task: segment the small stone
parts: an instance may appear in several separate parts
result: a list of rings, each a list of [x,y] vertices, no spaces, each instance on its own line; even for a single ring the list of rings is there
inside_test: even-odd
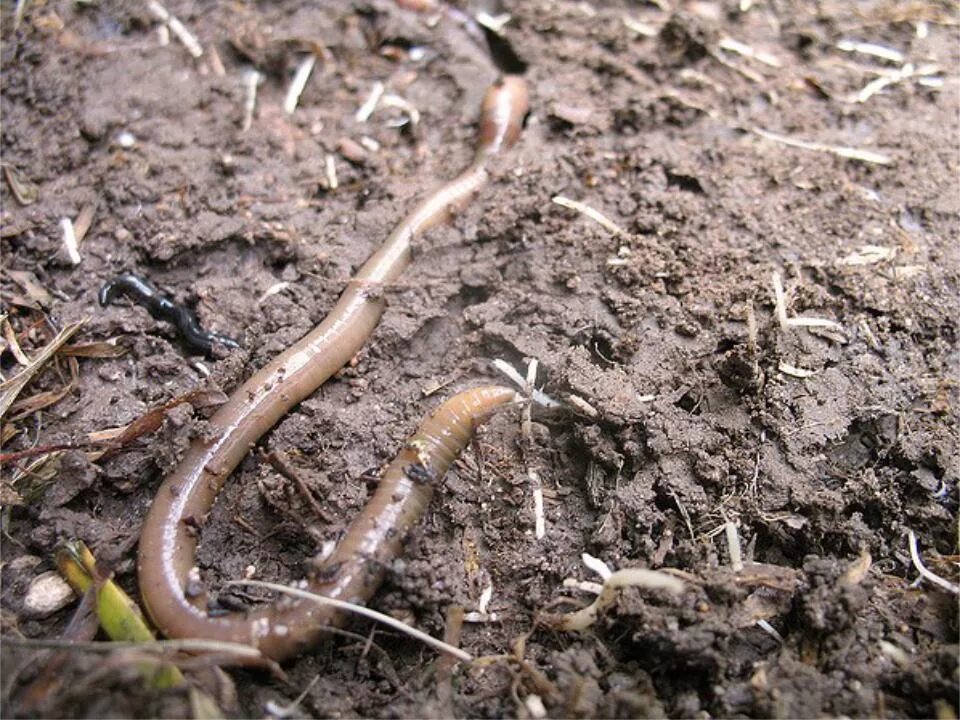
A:
[[[363,165],[366,163],[368,154],[364,147],[350,138],[346,137],[342,137],[339,141],[338,148],[341,155],[347,160],[355,165]]]
[[[41,557],[30,555],[22,555],[6,564],[5,569],[17,573],[30,569],[43,562]]]
[[[74,592],[68,583],[56,571],[49,571],[39,575],[32,580],[28,588],[23,601],[24,614],[32,618],[44,618],[58,611],[68,605],[74,598]]]

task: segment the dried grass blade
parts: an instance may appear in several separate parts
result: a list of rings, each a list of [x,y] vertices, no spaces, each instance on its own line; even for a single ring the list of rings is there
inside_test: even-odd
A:
[[[85,320],[81,320],[68,325],[62,330],[39,352],[30,365],[15,376],[0,384],[0,417],[4,416],[24,388],[66,342],[84,324]]]

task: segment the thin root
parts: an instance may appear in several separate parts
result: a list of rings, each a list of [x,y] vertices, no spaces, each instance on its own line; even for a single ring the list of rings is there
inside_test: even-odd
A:
[[[914,566],[923,578],[933,583],[939,587],[955,595],[960,595],[960,586],[954,584],[934,573],[925,567],[922,562],[919,553],[917,537],[912,530],[908,530],[908,538],[911,557]]]
[[[636,568],[618,570],[605,580],[601,593],[591,605],[578,611],[550,618],[548,624],[560,630],[566,631],[583,630],[593,625],[598,618],[601,611],[614,603],[617,589],[627,587],[639,587],[655,590],[664,590],[678,595],[684,588],[683,582],[672,576],[661,572]]]
[[[284,100],[283,107],[285,113],[289,115],[295,111],[302,93],[308,81],[316,62],[317,57],[315,53],[310,53],[298,65]]]
[[[251,580],[228,581],[226,585],[246,585],[265,588],[311,601],[321,605],[327,605],[375,620],[412,637],[436,649],[449,654],[463,661],[472,661],[472,656],[464,651],[435,638],[423,632],[389,616],[366,607],[361,606],[327,597],[299,589],[276,583]]]
[[[613,221],[596,209],[581,202],[570,199],[560,195],[552,197],[552,202],[566,208],[574,210],[593,220],[615,235],[622,237],[629,237],[628,233]]]
[[[787,317],[786,298],[781,278],[779,272],[774,272],[772,278],[777,318],[782,328],[795,327],[804,327],[811,328],[818,327],[832,329],[841,333],[845,332],[843,326],[834,321],[823,318],[809,317]]]
[[[792,138],[774,133],[758,127],[753,127],[748,129],[755,134],[768,140],[799,149],[830,153],[844,158],[869,163],[885,165],[893,162],[892,158],[879,153],[843,146],[835,146]]]

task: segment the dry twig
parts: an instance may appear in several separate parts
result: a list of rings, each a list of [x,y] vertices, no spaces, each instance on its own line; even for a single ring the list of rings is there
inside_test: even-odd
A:
[[[4,415],[30,380],[40,371],[66,341],[76,333],[85,321],[81,320],[66,326],[34,357],[32,363],[16,375],[0,384],[0,418]]]

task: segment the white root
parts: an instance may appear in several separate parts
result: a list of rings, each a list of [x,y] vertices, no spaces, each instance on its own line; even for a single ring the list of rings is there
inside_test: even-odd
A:
[[[894,161],[889,157],[879,153],[843,146],[836,146],[797,139],[777,134],[758,127],[751,127],[749,131],[768,140],[796,148],[833,154],[847,159],[876,164],[890,164]]]
[[[845,52],[856,53],[870,56],[885,60],[889,62],[899,64],[904,62],[904,54],[895,49],[877,44],[873,43],[856,41],[849,39],[843,39],[837,45],[838,49]]]
[[[629,237],[628,233],[617,224],[599,211],[592,207],[581,202],[564,197],[566,196],[557,195],[552,198],[552,202],[563,207],[574,210],[593,220],[615,235],[623,237]]]
[[[162,22],[166,24],[170,30],[184,46],[190,55],[195,59],[199,59],[203,54],[203,50],[198,40],[183,24],[177,17],[173,15],[160,3],[155,0],[151,0],[147,4],[149,11]]]
[[[892,259],[896,256],[897,249],[889,247],[873,245],[863,245],[860,250],[852,253],[837,261],[837,265],[848,266],[857,266],[868,265]]]
[[[917,537],[912,530],[908,530],[908,539],[911,558],[914,566],[923,578],[931,582],[941,588],[955,595],[960,595],[960,586],[957,585],[937,575],[924,566],[920,557],[919,553]]]
[[[613,572],[605,562],[587,553],[583,553],[581,557],[582,561],[586,567],[601,577],[605,581],[609,579],[613,574]]]
[[[749,59],[752,59],[774,68],[778,68],[782,67],[782,62],[775,56],[764,51],[759,51],[748,45],[727,36],[720,39],[719,45],[720,49],[738,54]]]
[[[374,111],[385,91],[385,85],[381,82],[376,82],[373,86],[367,98],[361,106],[355,113],[354,117],[357,122],[367,122]]]
[[[325,172],[328,189],[332,191],[338,189],[339,183],[335,158],[332,154],[328,153],[325,158]]]
[[[940,72],[939,66],[931,64],[923,65],[916,69],[912,63],[908,63],[898,70],[884,73],[881,77],[875,79],[862,88],[859,92],[848,98],[848,102],[864,103],[876,94],[889,86],[899,83],[905,80],[916,78],[921,82],[939,79],[934,77]]]
[[[731,568],[735,572],[743,571],[744,565],[742,558],[739,535],[737,526],[734,522],[728,521],[723,525],[728,546],[728,550]]]
[[[786,307],[786,298],[781,278],[779,272],[773,272],[772,281],[775,299],[775,305],[778,321],[783,329],[790,327],[819,327],[831,329],[843,333],[844,329],[842,325],[834,321],[822,318],[808,317],[788,317]]]
[[[527,463],[527,472],[532,490],[534,504],[535,532],[536,539],[542,539],[545,535],[545,519],[541,476]],[[521,433],[524,439],[526,448],[533,444],[532,431],[532,401],[523,407],[521,418]],[[535,386],[538,365],[538,361],[534,358],[529,360],[525,382],[525,392],[530,396]]]
[[[241,129],[245,132],[252,126],[253,117],[255,112],[258,86],[263,77],[258,71],[251,69],[244,72],[243,79],[245,90],[244,113]]]
[[[526,391],[527,387],[526,379],[514,368],[505,361],[501,359],[496,359],[492,361],[493,367],[499,371],[518,386]],[[530,393],[529,398],[534,402],[544,407],[552,408],[561,406],[560,403],[536,388],[530,388]]]
[[[599,411],[592,405],[580,396],[571,393],[567,398],[568,403],[589,417],[594,418],[599,417]]]
[[[421,115],[418,109],[410,102],[401,96],[393,94],[384,94],[381,99],[381,104],[386,107],[391,107],[399,109],[407,115],[412,126],[415,127],[419,125]]]
[[[636,568],[618,570],[611,574],[605,581],[598,597],[592,604],[578,611],[562,615],[553,625],[558,629],[567,631],[584,630],[595,623],[601,611],[613,604],[618,589],[628,587],[638,587],[653,590],[662,590],[675,594],[682,592],[684,585],[681,580],[662,572]]]
[[[321,605],[326,605],[357,614],[379,622],[420,641],[434,648],[466,662],[472,661],[472,656],[459,648],[455,647],[435,638],[392,617],[366,607],[330,598],[300,589],[276,583],[251,580],[228,581],[227,585],[244,585],[261,587],[314,602]]]
[[[317,58],[315,54],[311,53],[304,58],[299,64],[296,70],[285,97],[283,105],[284,112],[289,115],[295,111],[302,93],[308,81],[314,67]]]
[[[70,218],[62,218],[60,224],[63,234],[63,246],[66,254],[72,265],[79,265],[82,260],[79,251],[77,238],[75,233],[74,224]]]
[[[756,620],[756,625],[766,632],[780,644],[784,644],[784,637],[765,619]]]
[[[809,378],[816,374],[816,371],[798,367],[780,360],[778,366],[778,370],[782,373],[793,377],[802,378]]]

